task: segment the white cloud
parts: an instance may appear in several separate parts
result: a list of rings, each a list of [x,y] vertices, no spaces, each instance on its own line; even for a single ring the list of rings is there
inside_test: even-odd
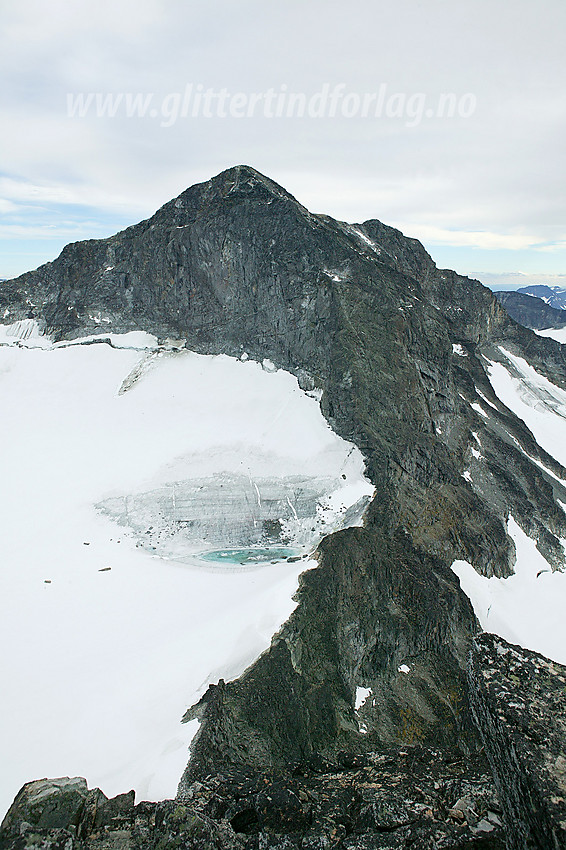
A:
[[[283,184],[310,208],[352,221],[374,218],[399,223],[409,234],[466,251],[476,248],[545,252],[559,270],[564,233],[556,224],[565,220],[566,174],[562,168],[563,78],[565,59],[562,42],[566,13],[562,0],[546,0],[544,15],[527,0],[516,0],[511,27],[508,12],[484,0],[447,5],[443,0],[402,0],[387,7],[364,0],[352,0],[347,10],[336,0],[266,6],[255,0],[236,5],[224,0],[214,0],[205,6],[173,0],[106,0],[102,3],[23,0],[2,11],[0,66],[4,81],[0,102],[4,132],[2,170],[7,177],[22,183],[21,196],[2,195],[12,203],[77,204],[137,221],[193,183],[241,161],[251,164]],[[400,119],[346,120],[180,120],[168,128],[151,119],[69,119],[66,113],[66,93],[152,93],[160,104],[168,93],[181,91],[190,83],[250,93],[287,86],[289,91],[314,93],[325,83],[343,82],[352,93],[373,92],[384,82],[389,93],[424,93],[431,104],[442,92],[473,93],[478,107],[469,119],[425,119],[412,128]],[[26,185],[40,187],[34,198],[25,197]]]
[[[460,246],[474,247],[491,250],[499,249],[514,250],[519,250],[527,248],[536,248],[539,241],[535,235],[513,234],[505,234],[482,231],[448,230],[439,227],[408,223],[397,223],[397,227],[406,233],[430,244]]]
[[[545,252],[552,253],[566,250],[566,240],[563,240],[549,245],[539,246],[538,250]]]

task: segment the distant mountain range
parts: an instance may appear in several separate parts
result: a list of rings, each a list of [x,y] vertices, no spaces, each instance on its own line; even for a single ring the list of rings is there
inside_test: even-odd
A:
[[[566,309],[566,288],[555,286],[551,287],[546,285],[532,285],[520,288],[517,291],[521,293],[539,298],[551,307],[558,309]]]
[[[566,325],[566,310],[557,306],[562,299],[562,303],[566,308],[566,291],[541,285],[535,285],[515,291],[499,291],[494,293],[495,296],[515,321],[528,328],[539,330],[562,327]],[[543,298],[539,291],[544,291],[551,294],[546,294]]]

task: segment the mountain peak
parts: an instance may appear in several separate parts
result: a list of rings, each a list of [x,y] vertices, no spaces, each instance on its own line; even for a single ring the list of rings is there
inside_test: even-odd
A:
[[[193,223],[204,215],[210,215],[215,208],[222,213],[240,203],[248,204],[252,203],[261,207],[276,201],[294,209],[304,215],[310,215],[306,209],[288,192],[273,180],[248,165],[237,165],[224,170],[208,180],[189,187],[178,196],[165,204],[149,219],[139,225],[143,228],[154,225],[169,227],[184,227]]]
[[[221,172],[207,182],[212,185],[223,184],[227,185],[231,184],[234,187],[239,187],[244,185],[253,186],[261,185],[276,195],[283,196],[296,200],[289,192],[270,178],[249,165],[241,164],[229,168]]]
[[[195,191],[206,195],[217,194],[224,198],[228,196],[232,198],[251,197],[266,200],[277,198],[289,201],[301,206],[297,200],[280,185],[270,178],[248,165],[237,165],[221,172],[207,181],[188,188],[180,197],[183,198],[188,195],[193,195]]]

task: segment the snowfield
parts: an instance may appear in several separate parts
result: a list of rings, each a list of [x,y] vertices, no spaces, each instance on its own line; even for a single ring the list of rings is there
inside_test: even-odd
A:
[[[534,330],[534,334],[535,333],[543,337],[551,338],[561,343],[562,344],[566,344],[566,327],[563,328],[552,328],[541,330]]]
[[[462,588],[471,601],[476,615],[483,630],[496,634],[510,642],[535,651],[562,664],[566,664],[566,624],[564,614],[566,607],[566,573],[554,571],[536,548],[536,543],[523,532],[511,516],[508,522],[508,532],[515,542],[517,557],[513,575],[505,579],[494,577],[486,578],[477,573],[471,565],[464,561],[455,561],[452,568],[460,580]]]
[[[516,548],[516,561],[513,575],[505,579],[483,577],[466,561],[456,561],[452,566],[473,606],[476,615],[483,629],[496,634],[513,643],[538,652],[566,665],[566,573],[554,570],[536,548],[536,542],[527,536],[510,515],[507,526]],[[566,467],[566,393],[541,375],[522,358],[513,355],[503,348],[499,348],[508,361],[508,366],[492,361],[488,361],[488,374],[495,393],[504,404],[526,423],[540,446],[560,463]],[[560,484],[566,484],[537,460],[531,459]],[[566,506],[558,502],[565,511]]]
[[[6,811],[23,782],[47,776],[81,775],[110,796],[135,788],[137,799],[157,800],[174,796],[198,722],[181,724],[182,715],[212,682],[237,676],[263,651],[292,610],[300,572],[317,566],[309,556],[324,532],[359,521],[374,490],[365,478],[362,454],[334,433],[322,417],[317,400],[303,393],[292,375],[224,356],[206,357],[158,344],[147,334],[127,334],[52,345],[31,321],[0,327],[0,396],[2,400],[0,628],[2,695],[0,706],[0,811]]]
[[[500,347],[501,352],[509,361],[509,369],[500,363],[488,360],[488,375],[493,388],[499,399],[520,418],[524,421],[541,447],[562,465],[566,467],[566,392],[541,375],[525,360]]]

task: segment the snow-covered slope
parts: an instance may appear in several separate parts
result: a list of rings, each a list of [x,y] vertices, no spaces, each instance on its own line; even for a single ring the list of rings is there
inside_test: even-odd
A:
[[[478,574],[470,564],[464,561],[456,561],[452,567],[460,579],[463,589],[469,597],[482,628],[499,635],[509,641],[538,652],[561,663],[566,663],[566,573],[553,569],[536,547],[536,541],[527,536],[511,515],[508,521],[508,532],[514,541],[516,550],[516,562],[513,575],[505,579],[495,577],[486,578]],[[541,447],[561,464],[566,467],[566,392],[541,375],[523,359],[500,347],[504,362],[487,361],[487,368],[490,381],[498,398],[526,424]],[[534,460],[560,486],[566,484],[538,461]],[[558,499],[558,503],[566,510],[566,505]],[[566,549],[566,539],[561,543]]]
[[[537,330],[534,332],[543,337],[551,338],[561,343],[562,344],[566,344],[566,328],[549,328],[542,330]]]
[[[566,392],[541,375],[523,358],[515,356],[501,346],[500,350],[508,364],[488,361],[488,374],[494,390],[499,399],[526,424],[541,447],[561,464],[566,467]]]
[[[291,611],[299,573],[316,565],[308,556],[323,533],[340,525],[358,523],[373,489],[364,477],[361,452],[334,434],[323,418],[316,398],[308,397],[289,373],[223,356],[200,356],[178,348],[174,341],[160,348],[150,334],[111,335],[105,344],[95,338],[52,346],[32,321],[0,328],[1,502],[0,632],[2,691],[0,726],[2,761],[0,810],[6,810],[21,784],[38,776],[83,775],[110,795],[135,787],[138,799],[159,799],[175,794],[196,722],[183,726],[179,719],[211,682],[239,675],[265,647]]]
[[[472,602],[476,616],[484,630],[498,635],[508,641],[536,651],[562,664],[566,663],[566,625],[564,614],[566,607],[566,573],[554,571],[537,549],[536,542],[529,538],[510,516],[508,530],[515,543],[517,556],[513,575],[505,579],[495,577],[487,578],[481,576],[468,562],[456,561],[453,565],[453,569],[460,579],[462,588]]]

